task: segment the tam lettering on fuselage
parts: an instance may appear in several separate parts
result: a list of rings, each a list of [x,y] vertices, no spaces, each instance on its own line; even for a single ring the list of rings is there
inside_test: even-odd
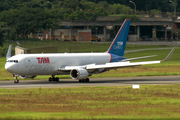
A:
[[[49,57],[39,57],[35,58],[37,59],[39,64],[44,63],[50,63]]]

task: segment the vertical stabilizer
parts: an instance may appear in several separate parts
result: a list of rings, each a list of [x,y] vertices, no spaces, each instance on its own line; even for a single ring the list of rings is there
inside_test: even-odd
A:
[[[113,41],[109,48],[107,52],[111,54],[119,55],[120,56],[124,56],[125,46],[126,48],[126,43],[129,31],[129,29],[131,21],[130,19],[125,19],[125,20],[122,25]]]
[[[10,58],[11,56],[11,51],[12,45],[9,45],[8,52],[7,51],[6,59]]]

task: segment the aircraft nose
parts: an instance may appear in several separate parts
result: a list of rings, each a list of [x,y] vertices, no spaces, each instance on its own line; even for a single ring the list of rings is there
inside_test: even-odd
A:
[[[11,65],[7,63],[5,64],[5,68],[9,73],[11,70]]]

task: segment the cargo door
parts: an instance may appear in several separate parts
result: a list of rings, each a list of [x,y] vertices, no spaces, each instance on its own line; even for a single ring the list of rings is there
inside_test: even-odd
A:
[[[25,66],[28,67],[29,67],[30,60],[29,59],[25,59]]]

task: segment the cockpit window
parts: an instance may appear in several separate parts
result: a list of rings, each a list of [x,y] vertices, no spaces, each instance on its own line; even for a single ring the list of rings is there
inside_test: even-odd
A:
[[[18,63],[18,60],[7,60],[7,62],[11,62]]]

